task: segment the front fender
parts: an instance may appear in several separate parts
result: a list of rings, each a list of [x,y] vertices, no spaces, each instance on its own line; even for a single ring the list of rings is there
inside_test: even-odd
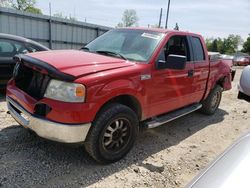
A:
[[[146,93],[144,87],[138,82],[133,79],[120,79],[118,80],[111,81],[107,83],[103,83],[102,85],[95,86],[88,88],[88,90],[87,103],[91,104],[92,108],[92,112],[93,116],[92,119],[94,119],[94,117],[105,104],[111,100],[119,96],[123,96],[126,95],[131,96],[136,99],[141,106],[142,111],[144,108],[143,104],[145,104],[145,97]]]
[[[96,97],[103,99],[100,101],[101,106],[113,98],[123,95],[130,95],[134,97],[142,104],[143,102],[143,96],[145,96],[145,92],[142,86],[137,82],[127,79],[119,79],[121,80],[116,80],[104,85],[96,94]]]

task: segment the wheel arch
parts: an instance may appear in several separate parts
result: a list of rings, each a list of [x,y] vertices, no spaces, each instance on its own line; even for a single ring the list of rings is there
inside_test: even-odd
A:
[[[212,89],[215,87],[217,86],[215,85],[218,85],[222,87],[223,88],[224,88],[224,84],[226,79],[226,76],[222,76],[221,78],[217,80],[217,81],[214,85]]]
[[[124,105],[128,107],[134,111],[137,116],[139,121],[142,119],[143,115],[142,108],[140,103],[138,99],[135,97],[131,95],[127,94],[123,94],[123,95],[116,96],[106,101],[100,108],[96,114],[96,115],[95,119],[104,109],[108,108],[109,105],[112,104],[116,103]]]

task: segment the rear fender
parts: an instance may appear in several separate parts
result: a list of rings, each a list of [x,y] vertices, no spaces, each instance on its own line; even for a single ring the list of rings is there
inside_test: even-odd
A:
[[[209,77],[207,90],[205,95],[204,98],[205,100],[213,88],[217,85],[219,85],[223,88],[224,92],[226,90],[230,90],[232,87],[231,79],[232,81],[231,69],[227,64],[221,63],[221,67],[220,65],[219,70],[216,74]]]

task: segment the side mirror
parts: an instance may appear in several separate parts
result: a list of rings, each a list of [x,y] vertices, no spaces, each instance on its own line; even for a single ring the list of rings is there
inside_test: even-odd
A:
[[[187,60],[186,56],[176,55],[170,54],[169,56],[168,54],[167,61],[162,60],[158,60],[157,64],[157,68],[159,69],[168,68],[168,69],[181,70],[185,69],[186,64]]]

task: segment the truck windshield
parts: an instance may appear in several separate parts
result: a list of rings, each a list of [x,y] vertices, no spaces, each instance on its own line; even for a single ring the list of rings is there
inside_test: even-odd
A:
[[[153,32],[151,31],[141,30],[118,29],[112,30],[104,34],[93,41],[86,46],[81,49],[96,53],[100,52],[104,55],[111,55],[116,56],[119,58],[125,58],[132,61],[147,62],[150,58],[159,43],[162,39],[164,35],[163,33]]]

